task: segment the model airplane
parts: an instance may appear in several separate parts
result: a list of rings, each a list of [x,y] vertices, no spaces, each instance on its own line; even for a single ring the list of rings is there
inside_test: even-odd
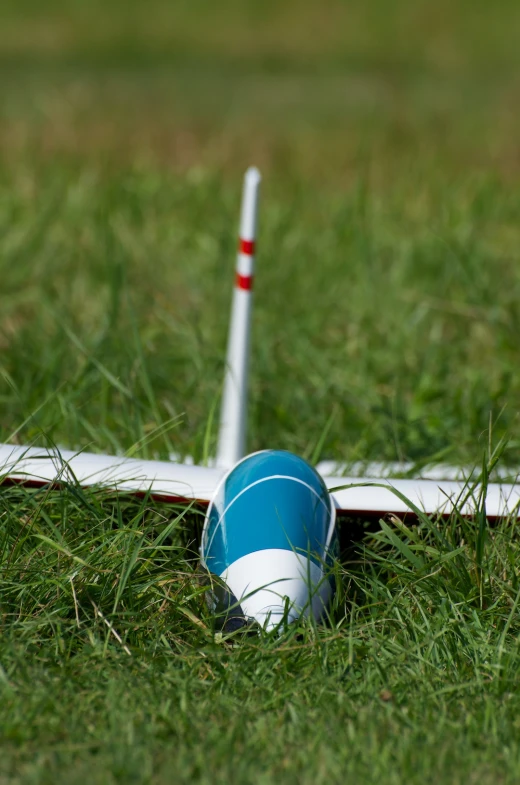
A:
[[[318,618],[323,612],[333,589],[328,574],[335,546],[335,519],[342,515],[378,518],[390,513],[400,516],[410,514],[448,515],[456,509],[461,515],[473,515],[481,502],[482,488],[471,481],[471,474],[455,467],[429,467],[416,479],[391,479],[392,471],[407,474],[414,468],[410,465],[362,464],[368,471],[360,477],[355,466],[350,476],[344,476],[345,466],[324,462],[313,468],[306,461],[287,452],[272,449],[246,456],[246,427],[249,345],[260,173],[254,168],[247,170],[244,181],[239,241],[216,460],[213,466],[198,466],[172,461],[148,461],[74,451],[0,444],[0,480],[5,483],[20,483],[30,486],[48,486],[70,483],[86,487],[103,487],[136,494],[145,494],[166,502],[194,502],[208,507],[201,544],[201,563],[216,580],[228,588],[224,604],[240,617],[254,619],[267,628],[309,613]],[[486,517],[519,516],[520,485],[515,483],[489,483],[486,487]],[[220,601],[217,587],[213,593],[215,608]]]

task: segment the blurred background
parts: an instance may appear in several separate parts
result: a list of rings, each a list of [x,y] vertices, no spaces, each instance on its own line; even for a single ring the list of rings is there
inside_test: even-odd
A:
[[[508,434],[512,459],[518,458],[520,287],[519,259],[520,5],[516,0],[392,0],[46,0],[4,0],[0,9],[0,254],[3,283],[0,317],[3,440],[54,440],[70,446],[153,455],[189,452],[199,459],[213,449],[216,417],[222,375],[242,173],[252,163],[264,173],[254,330],[250,448],[283,446],[310,457],[479,460],[483,447]]]
[[[113,164],[153,160],[178,171],[202,166],[239,172],[252,160],[279,173],[290,170],[322,180],[346,178],[367,160],[382,178],[403,165],[422,165],[425,159],[440,158],[452,165],[490,168],[511,176],[518,168],[520,67],[517,53],[520,28],[520,6],[513,0],[490,3],[483,0],[392,0],[227,0],[217,3],[205,0],[49,0],[4,0],[0,13],[1,120],[1,152],[8,160],[23,150],[103,158]]]

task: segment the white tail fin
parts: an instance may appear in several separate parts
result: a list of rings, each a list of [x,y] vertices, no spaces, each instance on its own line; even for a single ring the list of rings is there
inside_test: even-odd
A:
[[[217,465],[223,467],[231,467],[244,456],[246,447],[247,396],[248,388],[248,369],[253,277],[259,191],[261,176],[257,168],[251,167],[245,172],[241,212],[239,247],[236,268],[236,273],[228,340],[226,367],[217,450]]]

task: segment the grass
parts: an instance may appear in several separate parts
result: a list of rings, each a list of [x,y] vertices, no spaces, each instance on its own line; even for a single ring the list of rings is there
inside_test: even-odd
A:
[[[346,565],[344,588],[336,602],[329,625],[319,629],[303,624],[277,638],[216,637],[182,542],[183,518],[148,504],[69,491],[57,495],[9,489],[2,497],[3,582],[2,701],[3,756],[0,771],[6,782],[100,782],[238,781],[323,781],[350,776],[368,781],[400,782],[404,773],[414,782],[516,781],[520,763],[516,732],[518,712],[518,580],[514,524],[508,523],[488,533],[479,557],[478,527],[458,519],[437,524],[424,520],[416,530],[395,521],[368,539],[357,562]]]
[[[245,165],[258,162],[264,174],[251,379],[250,448],[285,447],[309,458],[446,460],[480,465],[500,444],[504,463],[520,462],[518,345],[520,288],[518,265],[518,103],[517,4],[504,0],[499,11],[482,2],[420,3],[302,2],[89,3],[24,1],[3,4],[0,21],[0,258],[3,272],[0,308],[1,439],[163,458],[173,451],[202,460],[215,446],[215,427],[208,418],[220,397],[241,177]],[[511,783],[519,779],[519,539],[514,520],[488,529],[484,507],[474,521],[386,521],[345,550],[331,620],[320,628],[303,622],[279,637],[217,636],[194,568],[201,513],[69,487],[60,492],[0,488],[0,783],[312,782]],[[358,522],[344,522],[342,536],[348,541]]]

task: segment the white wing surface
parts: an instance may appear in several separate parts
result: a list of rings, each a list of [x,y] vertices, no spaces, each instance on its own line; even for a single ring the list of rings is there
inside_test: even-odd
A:
[[[474,515],[479,506],[482,490],[481,486],[461,481],[414,479],[382,479],[351,477],[330,476],[323,478],[335,502],[338,514],[381,516],[390,513],[401,515],[414,512],[414,507],[430,515],[440,514],[448,515],[457,509],[460,514],[466,516]],[[520,497],[520,485],[489,483],[486,489],[485,505],[487,518],[495,518],[511,516],[519,517]]]
[[[0,477],[5,481],[35,486],[42,486],[50,484],[71,483],[84,487],[100,486],[120,491],[141,494],[150,493],[153,498],[174,502],[195,500],[204,503],[209,502],[217,485],[224,473],[222,469],[192,466],[169,462],[141,460],[65,450],[15,446],[0,443]]]
[[[224,469],[187,465],[173,462],[142,460],[57,449],[0,444],[0,481],[36,486],[70,483],[85,487],[99,487],[137,494],[149,493],[152,497],[163,501],[208,503],[224,473]],[[376,479],[369,477],[325,476],[325,481],[340,515],[383,516],[389,513],[400,515],[414,512],[414,507],[428,514],[450,514],[456,508],[463,515],[474,515],[479,505],[481,488],[463,481],[416,479]],[[520,485],[489,483],[486,492],[486,513],[488,518],[519,516],[520,502]]]
[[[317,464],[316,470],[323,476],[368,478],[377,479],[383,478],[388,479],[405,475],[414,479],[466,481],[478,477],[480,470],[478,466],[457,466],[441,463],[420,464],[420,463],[392,461],[388,462],[370,461],[356,461],[349,463],[341,463],[329,460],[324,460]],[[490,474],[491,481],[516,482],[520,477],[520,468],[499,465],[493,468]]]

